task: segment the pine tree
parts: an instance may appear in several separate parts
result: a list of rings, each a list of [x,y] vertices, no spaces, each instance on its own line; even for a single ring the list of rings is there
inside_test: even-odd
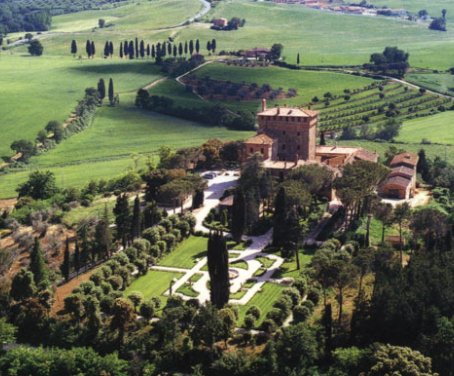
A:
[[[149,59],[151,53],[150,44],[147,44],[146,50],[146,54]]]
[[[75,243],[74,260],[74,268],[76,272],[77,275],[79,271],[81,266],[81,257],[78,243],[77,238]]]
[[[96,53],[96,50],[94,41],[92,41],[91,44],[91,56],[94,57]]]
[[[77,53],[77,44],[76,40],[72,40],[71,45],[71,54],[73,54],[74,58]]]
[[[183,46],[181,42],[180,41],[178,48],[178,53],[180,57],[183,55]]]
[[[210,287],[211,303],[219,309],[223,308],[228,303],[230,292],[230,286],[228,264],[228,253],[225,239],[221,232],[218,231],[210,235],[208,242],[207,260],[210,279]]]
[[[110,53],[109,42],[107,41],[105,42],[104,51],[104,57],[106,58],[108,57]]]
[[[101,101],[101,103],[104,99],[106,95],[105,80],[101,78],[98,82],[97,88],[99,97]]]
[[[92,56],[91,43],[88,39],[86,42],[86,49],[87,57],[90,58]]]
[[[144,42],[142,39],[140,42],[140,57],[143,59],[145,56],[145,47]]]
[[[138,58],[139,56],[139,44],[138,39],[136,36],[134,45],[135,53],[135,57]]]
[[[63,262],[61,266],[61,270],[62,274],[65,279],[65,281],[68,281],[70,276],[70,257],[69,244],[69,240],[70,239],[66,238],[66,243]]]
[[[188,53],[188,43],[189,42],[185,41],[184,48],[184,54],[187,55]]]
[[[42,287],[48,284],[48,271],[44,256],[42,251],[40,245],[38,238],[35,238],[34,246],[30,255],[30,270],[33,274],[35,283],[38,287]]]
[[[191,56],[192,56],[192,55],[194,51],[194,44],[192,40],[190,40],[189,45],[189,52]]]
[[[122,194],[117,197],[116,204],[113,211],[115,216],[115,221],[117,229],[117,238],[122,241],[123,246],[125,247],[128,236],[130,229],[130,213],[128,199],[126,195]]]
[[[216,39],[212,39],[211,44],[211,49],[214,54],[216,51],[217,46]]]
[[[119,53],[120,58],[123,58],[124,54],[123,53],[123,46],[122,42],[120,42],[120,46]]]
[[[275,202],[274,218],[273,237],[273,245],[280,246],[284,244],[285,240],[286,229],[287,207],[287,199],[285,190],[282,186],[279,191],[276,197]]]
[[[196,40],[195,49],[197,54],[199,54],[200,48],[200,44],[199,39]]]
[[[233,200],[231,228],[232,236],[235,241],[239,243],[245,231],[246,225],[246,208],[244,194],[242,190],[238,189],[235,193],[234,200]]]
[[[300,55],[298,52],[297,57],[297,65],[300,65]]]
[[[134,239],[140,237],[141,231],[141,222],[142,224],[141,217],[140,204],[140,200],[138,196],[135,197],[132,217],[131,224],[131,238]]]
[[[106,258],[110,255],[112,246],[112,236],[111,231],[109,226],[110,224],[107,205],[105,205],[103,217],[99,220],[96,226],[95,231],[95,237],[97,245],[97,251],[101,258]]]
[[[109,43],[109,53],[111,57],[112,57],[114,53],[114,48],[113,43],[111,40]]]
[[[111,77],[109,80],[108,94],[110,105],[113,106],[114,104],[114,99],[115,101],[114,94],[114,90],[113,81]]]

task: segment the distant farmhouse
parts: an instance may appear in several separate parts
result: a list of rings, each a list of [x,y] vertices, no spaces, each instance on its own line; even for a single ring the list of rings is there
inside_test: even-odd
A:
[[[391,171],[386,179],[382,184],[379,191],[382,197],[397,199],[403,199],[407,200],[413,197],[416,189],[416,170],[419,157],[417,154],[406,152],[395,156],[390,163]]]
[[[258,126],[258,134],[243,142],[242,159],[244,160],[257,153],[262,155],[264,167],[279,176],[283,176],[290,170],[308,164],[320,164],[325,165],[339,173],[339,168],[356,160],[378,161],[378,155],[362,148],[352,147],[324,146],[316,145],[317,135],[318,112],[311,110],[293,107],[283,107],[267,108],[267,101],[262,99],[262,111],[257,114]]]

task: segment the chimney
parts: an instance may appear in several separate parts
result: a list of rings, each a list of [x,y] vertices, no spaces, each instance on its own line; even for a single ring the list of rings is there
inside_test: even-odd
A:
[[[262,111],[266,111],[267,109],[267,102],[265,98],[262,98]]]

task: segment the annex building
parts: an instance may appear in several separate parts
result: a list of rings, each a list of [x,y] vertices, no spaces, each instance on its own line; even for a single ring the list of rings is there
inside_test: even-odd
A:
[[[336,170],[343,166],[356,160],[378,161],[378,155],[362,148],[354,147],[325,146],[317,145],[317,137],[318,111],[288,106],[267,108],[267,101],[262,99],[262,111],[257,114],[258,128],[257,134],[244,142],[241,159],[245,160],[256,153],[262,154],[264,167],[271,170],[280,176],[287,171],[311,163],[322,164]]]

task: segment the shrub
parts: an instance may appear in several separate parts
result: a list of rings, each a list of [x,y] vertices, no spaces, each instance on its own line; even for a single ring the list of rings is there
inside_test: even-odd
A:
[[[287,296],[291,299],[292,303],[292,306],[294,306],[298,305],[301,298],[300,292],[295,288],[288,288],[283,291],[283,295]]]
[[[257,320],[260,318],[261,314],[261,313],[260,309],[256,306],[252,306],[246,311],[246,315],[248,315],[254,317],[256,321]]]
[[[311,313],[311,311],[306,307],[301,305],[299,306],[294,307],[293,312],[293,319],[294,323],[300,323],[305,321],[310,317]]]
[[[158,246],[160,250],[160,254],[162,254],[166,252],[167,250],[167,243],[165,241],[161,240],[162,241],[158,241],[156,245]]]
[[[114,290],[118,290],[122,288],[123,284],[123,280],[121,276],[117,275],[112,275],[108,280],[108,281]]]
[[[162,238],[166,245],[168,251],[172,250],[176,243],[176,239],[175,235],[171,234],[167,234],[162,237]]]
[[[254,316],[250,315],[246,315],[244,321],[244,325],[245,329],[250,330],[254,327],[255,322],[256,318]]]
[[[142,233],[143,238],[144,238],[149,241],[150,244],[152,245],[156,245],[157,243],[161,238],[161,236],[158,227],[151,227],[147,229]]]

